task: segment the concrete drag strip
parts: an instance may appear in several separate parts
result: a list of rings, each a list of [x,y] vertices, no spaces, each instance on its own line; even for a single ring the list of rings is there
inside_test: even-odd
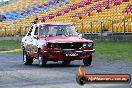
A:
[[[34,61],[33,65],[29,66],[26,66],[22,64],[22,55],[18,54],[0,53],[0,88],[132,88],[132,83],[128,84],[86,84],[83,86],[78,85],[76,82],[76,75],[75,75],[77,68],[81,65],[83,65],[82,61],[74,61],[69,65],[62,65],[61,62],[57,63],[52,62],[48,62],[46,67],[41,68],[38,64],[38,60]],[[98,60],[94,60],[94,57],[92,66],[88,67],[84,67],[86,70],[88,74],[128,74],[132,75],[132,63],[128,63],[120,61],[116,61]]]

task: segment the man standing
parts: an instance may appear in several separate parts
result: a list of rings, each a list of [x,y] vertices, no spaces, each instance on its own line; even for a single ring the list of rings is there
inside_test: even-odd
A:
[[[38,19],[37,15],[34,20],[34,24],[37,24],[39,19]]]

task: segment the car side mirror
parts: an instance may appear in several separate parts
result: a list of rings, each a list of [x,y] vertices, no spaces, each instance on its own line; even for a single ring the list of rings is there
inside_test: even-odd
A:
[[[79,37],[81,37],[82,39],[83,35],[84,34],[79,33],[78,32]]]
[[[34,35],[33,37],[34,39],[38,39],[38,35]]]

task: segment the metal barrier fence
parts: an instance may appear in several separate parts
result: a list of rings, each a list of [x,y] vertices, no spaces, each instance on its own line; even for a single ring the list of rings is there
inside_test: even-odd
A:
[[[124,33],[124,32],[128,33],[132,33],[132,18],[128,19],[121,19],[107,20],[87,20],[83,21],[82,19],[82,22],[76,24],[78,28],[79,33],[80,32],[87,33],[94,33],[92,34],[96,33],[100,33],[103,32],[103,29],[107,29],[112,33]]]
[[[85,35],[91,37],[94,35],[99,36],[97,37],[108,36],[108,35],[112,36],[122,34],[125,38],[125,35],[130,34],[132,34],[132,18],[128,19],[122,19],[106,20],[82,20],[82,22],[80,22],[76,23],[78,33],[79,32],[84,34],[82,35]],[[4,36],[2,37],[9,36],[17,36],[15,35],[23,36],[25,35],[31,26],[32,25],[34,24],[30,23],[29,24],[13,25],[15,26],[10,25],[6,26],[0,26],[0,36]]]
[[[17,25],[9,25],[7,26],[3,25],[5,26],[0,26],[0,35],[1,37],[5,37],[16,36],[16,35],[20,36],[24,36],[28,31],[33,24],[31,23],[27,24]]]
[[[100,39],[102,40],[103,38],[110,39],[116,39],[116,37],[118,41],[118,39],[121,40],[132,39],[132,18],[128,19],[122,19],[106,20],[82,20],[82,22],[76,24],[77,26],[78,33],[79,32],[83,33],[84,37],[92,38],[93,39]]]

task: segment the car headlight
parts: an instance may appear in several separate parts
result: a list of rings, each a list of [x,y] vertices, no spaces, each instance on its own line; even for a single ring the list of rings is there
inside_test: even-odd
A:
[[[93,43],[89,42],[90,43],[83,43],[83,47],[85,48],[89,47],[93,47]]]
[[[88,43],[88,47],[93,47],[93,43]]]
[[[87,47],[88,44],[87,43],[83,43],[83,47]]]

